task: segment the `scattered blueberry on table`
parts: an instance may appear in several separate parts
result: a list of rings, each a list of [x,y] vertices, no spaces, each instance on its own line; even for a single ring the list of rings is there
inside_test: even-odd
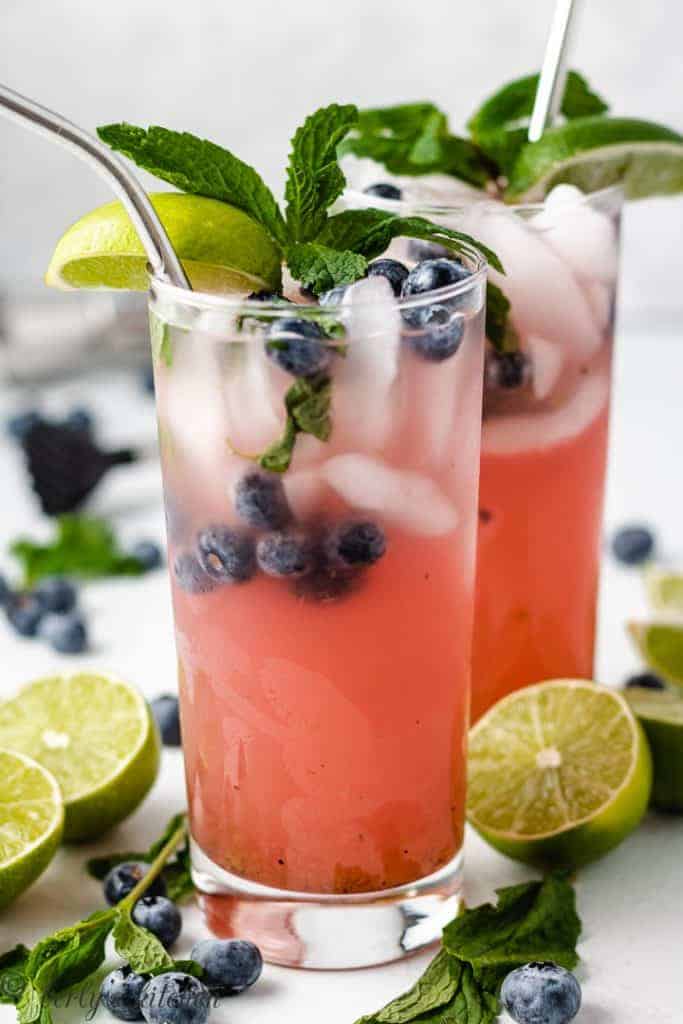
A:
[[[517,1024],[568,1024],[577,1014],[581,1004],[581,990],[578,982],[572,973],[552,962],[532,962],[514,970],[504,978],[501,990],[501,1000],[504,1008]]]
[[[181,747],[181,736],[178,698],[170,694],[162,694],[151,701],[150,707],[158,727],[164,746],[173,747]]]
[[[200,964],[204,971],[203,980],[214,995],[219,996],[239,994],[254,984],[261,975],[263,964],[262,956],[257,946],[248,940],[231,939],[225,940],[207,939],[198,942],[192,947],[191,959]]]
[[[640,525],[629,525],[616,531],[612,540],[612,550],[616,559],[623,564],[632,566],[642,564],[653,554],[655,543],[654,533],[647,527]]]
[[[38,598],[33,593],[20,593],[18,594],[10,594],[6,600],[5,611],[9,623],[16,633],[25,637],[31,637],[35,636],[44,613],[44,607]]]
[[[160,546],[155,542],[148,540],[142,540],[135,543],[131,549],[130,554],[139,561],[145,570],[149,571],[160,567],[162,563],[162,554]]]
[[[205,1024],[209,1016],[211,997],[209,990],[199,979],[189,975],[172,971],[154,977],[146,983],[141,993],[140,1004],[143,1017],[150,1024]]]
[[[88,642],[88,634],[86,625],[82,616],[76,612],[71,612],[66,614],[47,613],[40,623],[38,629],[40,637],[47,641],[57,652],[65,654],[79,654],[86,650]]]
[[[110,972],[103,980],[100,991],[101,1000],[107,1010],[120,1020],[129,1021],[139,1021],[143,1019],[140,1004],[142,991],[148,980],[146,976],[135,973],[127,964]]]
[[[146,874],[148,870],[148,865],[141,861],[126,861],[113,867],[103,880],[103,890],[106,901],[111,906],[116,905],[129,894]],[[166,896],[166,887],[162,877],[157,877],[146,891],[147,895]]]
[[[73,610],[77,601],[77,594],[76,589],[72,582],[65,577],[47,577],[39,581],[34,589],[34,593],[41,603],[46,612],[59,613],[65,613]]]
[[[154,934],[165,948],[171,948],[178,938],[182,929],[182,916],[176,904],[166,896],[147,894],[136,902],[131,914],[133,922]]]

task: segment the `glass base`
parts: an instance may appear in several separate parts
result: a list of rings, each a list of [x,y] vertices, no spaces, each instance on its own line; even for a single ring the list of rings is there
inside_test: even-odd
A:
[[[462,851],[438,871],[413,883],[379,892],[344,895],[320,895],[282,890],[250,882],[219,867],[193,841],[192,846],[193,880],[199,892],[200,903],[208,929],[221,938],[239,937],[252,940],[258,945],[266,961],[287,966],[318,969],[347,969],[378,965],[408,956],[439,939],[443,928],[458,913],[462,887]]]

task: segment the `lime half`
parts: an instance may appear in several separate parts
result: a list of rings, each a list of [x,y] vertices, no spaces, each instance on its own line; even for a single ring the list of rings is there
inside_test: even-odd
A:
[[[645,581],[649,600],[653,610],[660,613],[683,617],[683,575],[661,568],[652,567],[647,570],[645,576]]]
[[[517,860],[544,865],[558,865],[571,868],[593,861],[620,843],[638,824],[647,806],[652,780],[652,763],[645,735],[622,695],[586,681],[561,680],[541,683],[513,693],[496,704],[471,730],[468,766],[468,818],[481,835],[495,847]]]
[[[14,698],[0,704],[0,746],[27,753],[54,775],[59,785],[65,806],[65,840],[78,841],[97,837],[127,816],[137,807],[156,779],[160,754],[158,734],[148,707],[142,695],[130,685],[105,675],[84,673],[38,680],[28,685]]]
[[[4,908],[33,883],[48,865],[59,846],[63,834],[64,814],[61,793],[56,780],[47,770],[30,758],[18,752],[0,749],[0,909]]]
[[[671,623],[642,623],[630,622],[628,626],[628,630],[642,658],[651,669],[676,687],[683,693],[683,624]]]
[[[158,193],[149,195],[195,290],[221,293],[279,289],[281,281],[281,255],[278,248],[262,227],[240,210],[213,199],[181,193]],[[149,284],[146,255],[134,227],[121,203],[113,202],[93,210],[70,227],[58,242],[46,274],[46,284],[60,288],[104,288],[146,291]]]
[[[620,182],[627,198],[635,199],[649,196],[673,194],[683,191],[683,137],[663,126],[642,120],[596,116],[577,119],[549,130],[536,142],[523,147],[510,175],[507,192],[507,198],[525,201],[540,201],[558,183],[570,183],[589,193]]]
[[[623,693],[645,730],[652,751],[654,774],[651,802],[654,806],[667,811],[683,811],[683,698],[675,693],[630,686]]]

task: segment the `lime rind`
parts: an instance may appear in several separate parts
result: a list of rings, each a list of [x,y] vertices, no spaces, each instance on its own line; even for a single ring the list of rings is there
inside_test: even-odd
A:
[[[4,908],[29,887],[44,871],[54,856],[62,839],[64,824],[63,802],[57,781],[46,769],[25,754],[12,750],[0,749],[0,888],[0,909]]]
[[[635,828],[646,809],[652,782],[652,763],[644,733],[621,695],[583,680],[556,680],[517,691],[496,704],[474,727],[470,736],[468,819],[490,844],[513,858],[531,863],[575,867],[589,862],[613,848]]]
[[[653,807],[670,812],[683,812],[683,698],[675,693],[636,687],[630,687],[624,691],[624,695],[644,729],[652,753],[654,774],[651,801]]]

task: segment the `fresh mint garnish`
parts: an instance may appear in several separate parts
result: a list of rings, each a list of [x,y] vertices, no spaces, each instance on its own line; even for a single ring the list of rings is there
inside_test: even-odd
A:
[[[141,562],[121,549],[110,526],[103,519],[77,515],[63,515],[58,518],[56,538],[51,542],[43,544],[35,542],[27,538],[19,538],[10,545],[10,552],[22,563],[25,587],[30,587],[43,577],[57,575],[78,576],[86,578],[125,575],[141,575],[145,570]]]
[[[282,437],[268,448],[257,460],[262,467],[270,472],[282,473],[289,469],[298,433],[309,433],[322,442],[329,440],[332,427],[330,414],[331,400],[331,380],[326,374],[311,378],[298,378],[285,394],[285,405],[287,417]]]
[[[463,912],[444,928],[442,948],[413,987],[377,1012],[360,1018],[359,1024],[492,1024],[500,1010],[498,994],[504,977],[514,968],[530,961],[552,960],[570,970],[578,963],[576,947],[580,931],[573,889],[562,875],[550,875],[543,880],[497,889],[498,905],[486,904]]]
[[[333,248],[317,241],[293,245],[288,251],[288,262],[291,274],[318,295],[338,285],[350,284],[364,276],[367,268],[367,261],[362,254],[346,249]]]

